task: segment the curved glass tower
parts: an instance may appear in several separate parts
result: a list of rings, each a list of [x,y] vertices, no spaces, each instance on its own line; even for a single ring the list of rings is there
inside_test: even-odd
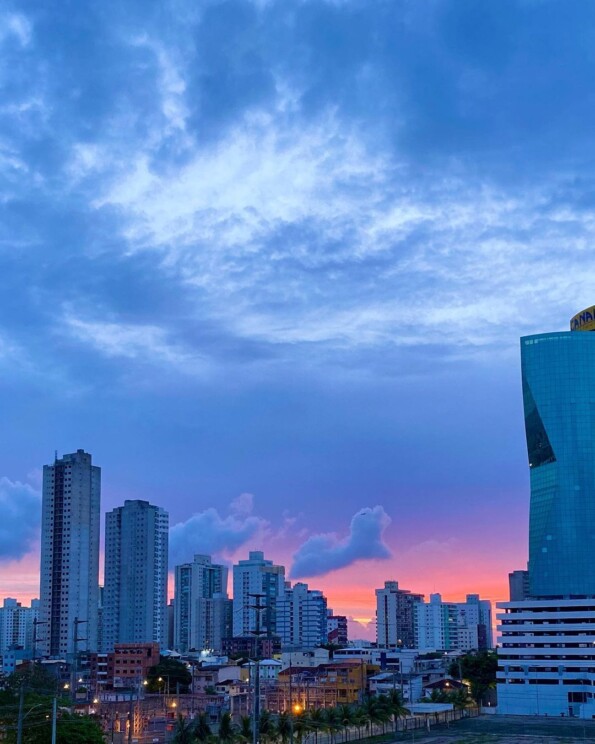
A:
[[[522,378],[526,434],[531,484],[529,551],[530,592],[532,597],[595,596],[595,332],[590,332],[592,323],[577,324],[578,315],[571,322],[572,331],[529,336],[521,339]]]

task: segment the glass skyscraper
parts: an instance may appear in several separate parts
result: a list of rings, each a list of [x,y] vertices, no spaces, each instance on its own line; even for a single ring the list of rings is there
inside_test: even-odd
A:
[[[571,322],[572,331],[533,335],[521,339],[522,378],[525,423],[531,485],[529,551],[530,592],[532,597],[595,596],[595,334],[586,315],[595,315],[591,310],[575,316]]]

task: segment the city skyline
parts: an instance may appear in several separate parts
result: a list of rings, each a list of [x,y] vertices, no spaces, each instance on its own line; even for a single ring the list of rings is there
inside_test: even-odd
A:
[[[247,557],[222,562],[226,565],[211,564],[211,555],[194,554],[192,563],[173,561],[168,554],[168,513],[162,508],[140,500],[126,500],[123,505],[105,512],[105,531],[99,530],[101,466],[91,466],[92,455],[79,448],[75,453],[65,454],[60,459],[56,451],[54,464],[45,466],[46,490],[47,533],[40,546],[42,571],[39,575],[42,597],[45,590],[47,607],[52,590],[43,588],[43,566],[51,562],[56,539],[69,541],[71,529],[74,538],[80,527],[72,521],[79,512],[78,499],[87,511],[91,507],[91,517],[83,511],[76,518],[95,526],[96,533],[86,549],[97,567],[94,592],[101,586],[103,593],[102,647],[111,649],[116,641],[139,642],[142,637],[163,642],[167,602],[177,596],[177,582],[192,585],[195,598],[204,596],[209,601],[226,598],[231,588],[231,599],[239,592],[244,599],[242,606],[250,604],[247,592],[266,592],[273,605],[281,600],[284,614],[289,612],[291,597],[306,593],[315,602],[323,602],[320,618],[326,618],[327,597],[325,591],[294,580],[295,562],[288,572],[284,564],[276,565],[260,551],[250,551]],[[66,592],[60,601],[66,601],[65,611],[80,618],[89,614],[77,604],[76,612],[67,608],[70,601],[79,602],[76,591],[71,600],[68,585],[71,581],[68,566],[71,562],[69,542],[65,542],[64,557],[60,563],[66,571]],[[352,627],[351,637],[375,638],[376,624],[373,612],[369,619],[346,617]],[[238,606],[234,605],[233,636],[244,636],[254,629],[254,611],[243,610],[244,620],[237,618]],[[206,565],[208,571],[224,572],[204,595],[202,572]],[[143,586],[148,593],[140,592],[132,603],[136,609],[131,613],[122,602],[124,597],[130,597]],[[199,572],[194,579],[183,579],[183,573],[194,566]],[[54,524],[54,515],[64,511],[66,521],[58,523],[58,533]],[[290,633],[288,614],[284,619],[286,635]],[[238,509],[246,509],[246,498],[239,500]],[[228,586],[228,571],[233,568],[233,582]],[[167,569],[166,588],[162,585],[166,565]],[[181,622],[176,611],[174,628]],[[269,619],[275,628],[276,622],[274,613]],[[335,614],[341,614],[340,606],[334,606]],[[153,625],[158,614],[161,618],[158,626]],[[393,578],[384,585],[397,585]],[[99,571],[99,553],[104,564]],[[429,592],[423,591],[416,596],[422,598]],[[23,601],[24,595],[17,591],[18,599]],[[72,498],[73,517],[69,517]],[[174,638],[182,632],[174,629]],[[159,596],[168,597],[160,603]],[[87,532],[81,523],[83,535]]]
[[[581,1],[480,4],[464,0],[394,0],[182,0],[149,6],[145,1],[23,8],[9,1],[0,14],[3,99],[0,121],[0,401],[6,440],[0,450],[0,593],[23,600],[36,595],[40,525],[41,467],[59,453],[85,448],[103,468],[102,507],[107,512],[132,499],[158,504],[170,513],[172,564],[204,551],[230,563],[260,549],[312,587],[322,585],[333,609],[359,619],[373,617],[373,589],[392,577],[410,589],[461,600],[469,593],[505,600],[508,573],[526,565],[529,505],[518,338],[548,329],[564,331],[574,312],[593,303],[595,273],[592,166],[595,63],[584,31],[595,23],[595,8]]]

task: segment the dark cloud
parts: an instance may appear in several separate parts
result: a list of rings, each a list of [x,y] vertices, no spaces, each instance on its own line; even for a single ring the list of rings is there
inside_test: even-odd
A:
[[[391,521],[381,505],[363,509],[352,518],[348,537],[341,539],[335,533],[314,535],[306,540],[293,556],[291,575],[294,579],[324,575],[332,571],[346,567],[361,560],[374,559],[388,559],[393,555],[383,540],[383,533]]]
[[[0,560],[9,560],[20,559],[30,551],[39,537],[41,502],[40,493],[27,484],[2,477],[0,481]]]

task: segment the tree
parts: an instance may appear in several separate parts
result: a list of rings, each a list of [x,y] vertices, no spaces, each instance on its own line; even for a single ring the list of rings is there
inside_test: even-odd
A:
[[[324,715],[321,709],[314,709],[309,711],[308,718],[308,725],[310,730],[314,732],[315,740],[315,744],[318,744],[318,735],[319,731],[323,728],[324,724]]]
[[[471,696],[479,706],[483,698],[488,690],[495,687],[496,683],[496,675],[498,663],[496,653],[492,651],[476,651],[465,654],[451,664],[449,668],[449,674],[454,677],[459,677],[459,667],[463,678],[469,681]]]
[[[183,693],[188,692],[192,679],[191,673],[185,664],[176,659],[169,657],[161,656],[158,664],[150,668],[147,677],[148,684],[146,689],[151,693],[167,691],[172,694],[178,691]]]
[[[369,735],[372,736],[372,724],[384,724],[388,718],[386,713],[379,698],[369,696],[365,698],[363,706],[366,716],[368,725]]]
[[[293,721],[293,727],[294,735],[298,742],[302,742],[304,737],[311,729],[309,728],[310,724],[309,717],[305,711],[301,713],[294,716]]]
[[[40,664],[31,664],[22,665],[22,668],[18,669],[7,678],[4,689],[15,694],[19,692],[21,685],[24,685],[28,691],[49,695],[59,692],[59,681],[57,676]]]
[[[283,744],[285,744],[291,737],[293,725],[293,721],[289,712],[283,712],[279,714],[277,722],[277,734]]]
[[[207,740],[211,735],[211,730],[207,714],[205,711],[199,713],[197,717],[195,718],[194,731],[195,736],[198,741],[203,742]]]
[[[57,744],[104,744],[104,736],[100,725],[94,717],[83,715],[78,715],[60,711],[57,721]],[[23,744],[51,744],[52,717],[51,710],[52,702],[51,698],[46,698],[46,705],[38,708],[28,708],[29,702],[25,706],[25,712],[30,711],[30,714],[25,717],[23,724]],[[15,710],[14,720],[10,724],[5,741],[12,743],[17,741],[17,714]]]
[[[409,714],[409,710],[405,707],[402,694],[399,690],[393,689],[384,697],[385,703],[384,703],[387,710],[393,718],[395,733],[397,730],[397,723],[399,718],[404,718]]]
[[[250,716],[242,716],[240,720],[240,728],[239,735],[241,739],[247,742],[252,741],[252,721]]]
[[[188,719],[180,714],[178,714],[174,731],[173,739],[172,740],[174,744],[193,744],[196,740],[194,733],[195,725],[194,721]]]
[[[104,744],[105,740],[101,726],[99,722],[95,717],[91,716],[66,713],[62,713],[57,720],[57,744]],[[48,721],[47,729],[48,737],[45,741],[51,742],[51,721]]]
[[[271,741],[275,738],[276,734],[275,724],[269,711],[265,709],[260,712],[259,723],[259,732],[261,740],[267,740]]]
[[[454,708],[457,710],[461,710],[465,709],[468,705],[472,703],[473,701],[469,694],[468,688],[466,686],[450,693],[447,698],[448,702],[452,703]]]
[[[448,694],[444,691],[435,687],[431,692],[429,698],[427,698],[422,702],[437,703],[443,703],[447,702]]]
[[[329,733],[331,744],[333,744],[333,736],[341,727],[340,716],[337,708],[332,707],[330,708],[326,708],[323,712],[324,715],[323,722],[324,729]]]
[[[349,741],[349,728],[354,722],[354,715],[352,707],[348,705],[344,704],[337,708],[340,723],[344,731],[344,741]]]
[[[359,736],[357,737],[362,739],[362,728],[368,724],[369,718],[367,712],[364,707],[359,706],[353,711],[354,721],[354,725],[357,727]]]
[[[231,742],[234,738],[234,728],[232,722],[231,714],[227,711],[222,714],[219,725],[218,737],[221,742]]]

